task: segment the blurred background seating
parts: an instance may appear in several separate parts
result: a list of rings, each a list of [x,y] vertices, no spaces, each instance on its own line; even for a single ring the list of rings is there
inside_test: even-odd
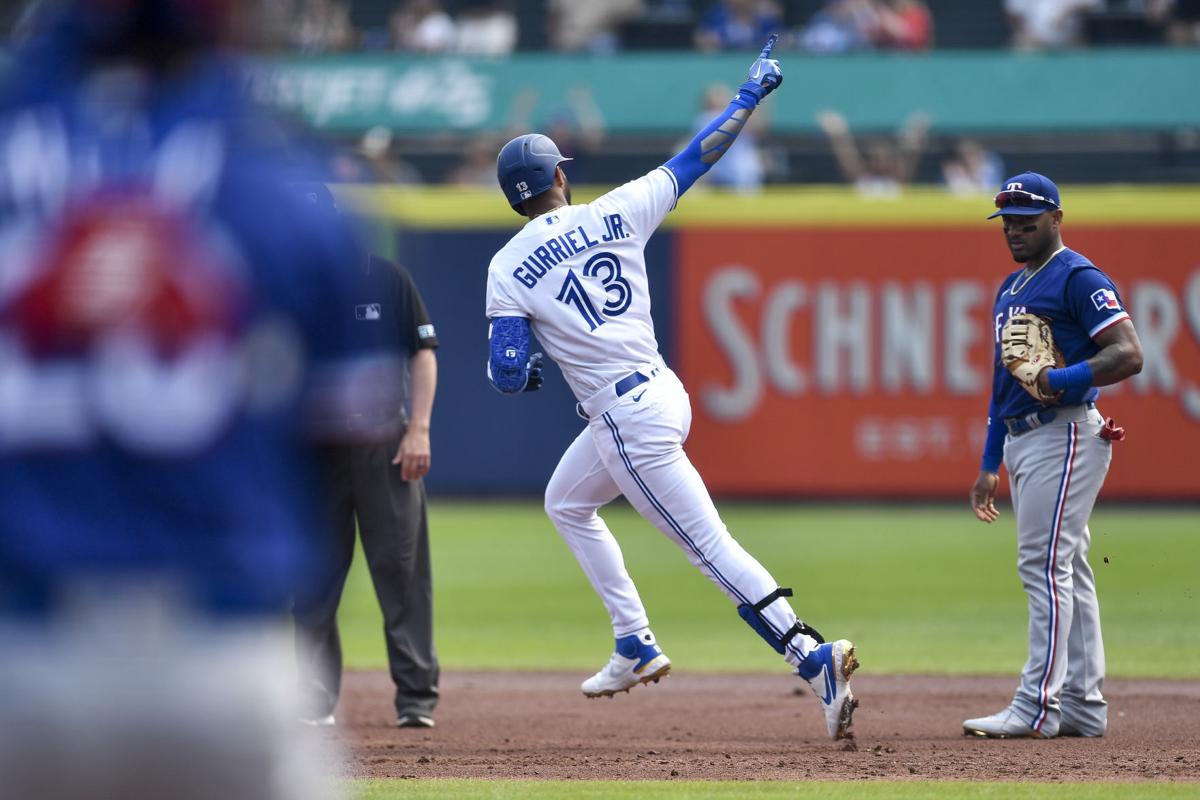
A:
[[[448,78],[443,103],[457,105],[457,118],[432,133],[393,119],[323,120],[302,109],[311,121],[348,146],[338,170],[351,181],[461,183],[465,173],[481,174],[480,137],[498,141],[518,127],[555,128],[579,152],[581,177],[621,181],[640,174],[667,158],[693,114],[664,102],[660,129],[612,114],[613,92],[600,85],[582,115],[577,102],[540,89],[558,71],[578,89],[580,76],[605,84],[605,65],[584,68],[575,58],[586,55],[616,58],[623,53],[662,57],[666,75],[674,52],[680,60],[757,50],[768,30],[783,34],[777,53],[787,61],[791,105],[828,90],[830,74],[843,75],[845,104],[803,111],[803,125],[783,115],[756,142],[772,154],[759,184],[857,182],[813,112],[826,109],[841,114],[869,150],[888,140],[911,114],[927,115],[930,125],[918,151],[904,168],[904,183],[937,185],[946,182],[943,164],[961,159],[960,142],[965,137],[1005,162],[1033,164],[1067,182],[1200,182],[1200,102],[1193,95],[1176,120],[1159,124],[1134,110],[1103,125],[1066,126],[1016,106],[995,109],[1005,123],[960,124],[934,108],[959,89],[946,83],[972,58],[992,58],[998,70],[983,74],[961,101],[977,104],[1005,81],[1004,64],[1021,65],[1029,52],[1092,58],[1098,75],[1130,53],[1195,52],[1200,38],[1200,0],[799,0],[432,0],[264,0],[278,20],[280,49],[289,59],[343,57],[340,66],[391,64],[398,85],[383,87],[389,105],[407,114],[439,90],[428,83],[434,58],[450,58],[477,77],[472,96]],[[894,70],[885,57],[916,58],[932,59],[919,84],[879,89]],[[1035,96],[1078,93],[1056,70],[1053,79],[1027,89]],[[17,2],[0,11],[0,29],[14,36],[23,6]],[[865,115],[860,107],[873,103],[872,92],[907,107]],[[691,97],[710,82],[732,79],[715,63],[700,85],[679,88]],[[817,57],[843,59],[835,72],[809,60]],[[493,109],[488,119],[476,122],[483,104]],[[1156,86],[1145,88],[1152,103]],[[492,92],[480,97],[484,82]],[[652,73],[645,80],[662,85]]]

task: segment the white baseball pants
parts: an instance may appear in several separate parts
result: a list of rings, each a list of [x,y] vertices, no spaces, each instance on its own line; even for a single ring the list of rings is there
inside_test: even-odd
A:
[[[544,507],[610,614],[615,638],[649,627],[648,615],[623,562],[621,549],[597,510],[622,493],[637,511],[680,547],[691,562],[734,602],[754,604],[779,587],[764,567],[734,539],[722,521],[701,478],[682,448],[692,424],[689,396],[675,374],[663,366],[655,378],[633,389],[601,413],[593,414],[587,426],[565,452],[547,486]],[[790,629],[797,619],[787,600],[780,598],[761,611],[763,617],[778,636]],[[811,637],[800,633],[789,643],[784,659],[796,666],[817,643]]]

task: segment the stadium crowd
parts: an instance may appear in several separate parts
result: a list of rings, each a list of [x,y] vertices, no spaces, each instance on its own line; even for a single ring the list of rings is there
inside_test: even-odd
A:
[[[652,50],[711,53],[754,49],[770,31],[782,34],[777,50],[816,55],[973,49],[1051,51],[1119,44],[1200,46],[1200,0],[988,0],[966,4],[958,0],[503,0],[260,0],[272,16],[275,48],[304,55],[344,54],[455,55],[495,58],[526,52],[595,55]],[[840,108],[825,109],[814,118],[814,134],[786,141],[772,134],[766,116],[738,146],[741,151],[708,181],[740,191],[755,191],[768,182],[841,180],[870,195],[893,196],[905,183],[941,183],[956,193],[992,185],[1002,168],[1001,141],[945,135],[915,106],[911,123],[894,132],[851,130]],[[494,152],[510,130],[478,132],[432,143],[378,124],[339,134],[349,146],[337,155],[333,170],[345,180],[402,184],[443,183],[491,186]],[[608,125],[598,105],[580,85],[563,105],[548,110],[532,88],[516,93],[506,114],[511,129],[545,129],[576,162],[573,166],[580,183],[611,169],[604,156],[643,166],[662,156],[675,141],[634,141]],[[1174,152],[1192,152],[1189,131],[1168,134],[1162,145],[1122,142],[1119,147],[1142,148],[1132,159],[1171,159]],[[698,110],[728,87],[707,87],[696,96]],[[0,11],[0,24],[17,22],[18,11]],[[1142,156],[1155,148],[1166,154]]]
[[[601,54],[630,49],[695,49],[706,51],[753,49],[768,31],[784,31],[780,49],[825,53],[879,50],[919,51],[938,46],[995,47],[1007,44],[1018,49],[1055,49],[1090,45],[1163,42],[1189,46],[1200,42],[1200,3],[1195,0],[1001,0],[969,5],[939,0],[699,0],[490,0],[278,0],[287,28],[288,45],[301,52],[386,51],[501,56],[520,49]],[[934,32],[946,28],[945,42]]]

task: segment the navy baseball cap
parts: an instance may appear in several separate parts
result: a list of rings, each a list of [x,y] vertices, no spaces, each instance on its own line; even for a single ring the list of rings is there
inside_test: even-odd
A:
[[[995,205],[998,210],[991,214],[988,219],[1003,215],[1036,215],[1061,208],[1059,189],[1047,176],[1033,172],[1025,172],[1007,179],[994,199]]]

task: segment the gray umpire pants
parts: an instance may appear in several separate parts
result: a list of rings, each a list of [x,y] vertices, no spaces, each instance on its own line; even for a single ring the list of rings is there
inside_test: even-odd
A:
[[[1087,522],[1111,462],[1111,443],[1098,437],[1104,420],[1097,410],[1079,406],[1066,408],[1049,424],[1006,440],[1004,458],[1008,469],[1017,525],[1019,574],[1029,599],[1029,653],[1013,704],[1033,728],[1048,736],[1058,735],[1061,724],[1085,735],[1101,735],[1106,730],[1107,708],[1101,691],[1106,667],[1094,573],[1087,559],[1091,538]]]
[[[403,481],[400,466],[390,464],[399,444],[398,437],[384,442],[349,445],[328,449],[325,454],[326,481],[335,538],[335,563],[331,565],[326,586],[293,612],[296,624],[296,651],[308,716],[320,717],[332,712],[340,693],[343,661],[336,616],[344,584],[351,564],[357,527],[383,618],[388,660],[395,688],[396,713],[431,714],[438,700],[439,666],[433,642],[432,613],[432,586],[425,491],[422,480]]]

